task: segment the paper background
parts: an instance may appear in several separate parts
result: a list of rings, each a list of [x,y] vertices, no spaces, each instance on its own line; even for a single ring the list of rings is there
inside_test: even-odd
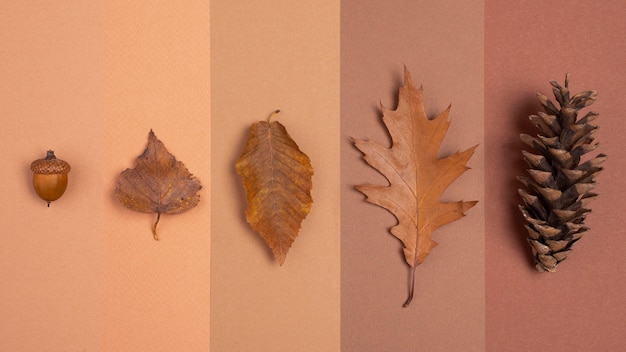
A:
[[[626,238],[620,217],[626,161],[620,158],[626,102],[622,97],[626,26],[622,19],[626,6],[620,1],[511,1],[507,0],[366,2],[329,0],[309,4],[284,1],[116,1],[88,2],[67,0],[61,5],[38,1],[2,1],[0,5],[0,152],[2,157],[0,217],[0,350],[13,351],[518,351],[620,351],[626,339],[625,262]],[[400,254],[400,245],[387,231],[396,221],[387,211],[364,202],[352,185],[365,182],[382,183],[385,179],[363,163],[348,137],[389,141],[379,118],[379,103],[393,108],[404,65],[411,71],[415,84],[424,84],[426,111],[432,115],[452,104],[450,128],[441,155],[480,144],[467,172],[443,195],[448,199],[480,200],[466,217],[435,232],[439,245],[417,271],[416,294],[412,307],[403,309],[408,271]],[[518,134],[533,131],[526,117],[537,110],[536,91],[550,95],[549,79],[561,81],[569,71],[572,91],[598,89],[598,151],[609,155],[587,223],[591,229],[555,274],[539,274],[533,269],[517,209],[516,176],[524,173]],[[314,162],[313,209],[283,266],[278,268],[264,244],[244,221],[243,191],[233,169],[249,126],[279,107],[282,111],[277,117]],[[199,206],[184,214],[161,218],[159,243],[149,233],[155,217],[123,209],[112,196],[116,178],[144,150],[150,128],[203,184]],[[72,165],[67,193],[49,208],[32,192],[30,162],[45,155],[48,148]]]

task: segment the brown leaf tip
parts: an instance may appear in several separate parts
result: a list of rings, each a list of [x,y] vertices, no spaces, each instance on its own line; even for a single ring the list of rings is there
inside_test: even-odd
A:
[[[414,86],[411,75],[407,67],[405,65],[404,67],[404,86],[406,87],[410,86]],[[422,88],[422,85],[420,85],[419,90],[423,89]]]

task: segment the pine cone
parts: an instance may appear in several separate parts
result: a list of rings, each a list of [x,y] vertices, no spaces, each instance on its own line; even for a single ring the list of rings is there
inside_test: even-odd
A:
[[[592,90],[579,93],[571,97],[568,87],[569,75],[566,75],[564,88],[555,81],[550,82],[553,87],[553,93],[560,106],[560,110],[545,95],[537,94],[544,111],[529,117],[540,132],[536,138],[525,134],[521,134],[521,140],[532,148],[535,154],[526,151],[522,151],[525,160],[529,166],[528,172],[531,177],[518,177],[528,190],[518,189],[524,203],[519,207],[527,223],[528,240],[535,258],[537,271],[555,272],[557,264],[567,258],[573,244],[579,240],[589,229],[584,226],[585,215],[592,210],[587,208],[589,202],[598,196],[590,191],[595,187],[594,176],[603,169],[599,165],[606,160],[606,155],[601,154],[581,164],[581,156],[597,148],[598,143],[594,143],[593,133],[598,127],[589,123],[600,115],[595,112],[589,112],[577,121],[578,111],[592,104],[596,100],[597,92]]]

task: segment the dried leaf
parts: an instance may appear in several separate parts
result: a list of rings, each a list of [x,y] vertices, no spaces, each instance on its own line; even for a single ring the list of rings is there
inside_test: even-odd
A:
[[[450,107],[429,121],[424,111],[422,88],[416,89],[405,66],[404,75],[404,85],[400,88],[398,106],[396,110],[391,110],[381,106],[383,113],[383,120],[393,141],[391,149],[367,140],[354,140],[355,146],[364,153],[364,160],[388,179],[390,186],[374,185],[360,185],[355,187],[367,196],[367,201],[389,210],[398,219],[398,224],[391,228],[391,233],[403,242],[406,261],[411,268],[411,279],[409,296],[404,306],[408,306],[413,298],[415,270],[416,266],[424,261],[429,251],[438,244],[432,240],[432,233],[437,228],[460,218],[478,201],[461,201],[449,203],[440,201],[441,195],[449,185],[468,169],[466,164],[477,145],[442,159],[438,159],[438,152],[450,123],[448,119]]]
[[[136,159],[135,168],[126,170],[121,173],[115,194],[119,201],[126,207],[137,212],[150,213],[158,213],[157,218],[152,230],[154,239],[158,240],[156,228],[162,213],[169,214],[177,214],[182,213],[196,206],[200,200],[198,192],[201,188],[200,181],[190,173],[182,162],[176,160],[174,156],[168,152],[164,145],[151,130],[149,134],[148,144],[144,152]]]
[[[313,170],[307,155],[302,152],[287,132],[284,126],[277,121],[270,121],[278,110],[269,117],[268,121],[261,121],[252,125],[245,148],[236,163],[236,171],[242,178],[247,200],[246,219],[250,226],[266,241],[281,266],[284,262],[288,251],[298,234],[302,220],[307,216],[310,211],[312,203],[311,191]]]

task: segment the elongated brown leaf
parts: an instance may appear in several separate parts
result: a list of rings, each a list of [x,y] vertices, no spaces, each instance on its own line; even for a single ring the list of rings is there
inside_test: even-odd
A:
[[[441,196],[448,186],[468,168],[466,164],[477,145],[467,150],[439,159],[438,152],[450,124],[448,120],[450,107],[429,121],[424,111],[422,88],[417,89],[413,84],[409,73],[405,66],[404,77],[404,86],[400,88],[397,110],[391,110],[381,106],[383,113],[383,121],[387,128],[394,144],[389,148],[368,140],[354,140],[355,146],[364,153],[364,160],[386,177],[391,185],[361,185],[355,187],[367,196],[367,201],[389,210],[398,219],[398,224],[391,229],[391,233],[403,242],[405,259],[412,271],[409,297],[403,306],[407,307],[413,298],[415,267],[424,261],[429,251],[438,244],[432,239],[433,231],[443,225],[461,218],[477,201],[466,202],[462,201],[449,203],[440,201]]]
[[[277,121],[270,121],[278,110],[271,115],[268,121],[261,121],[252,125],[245,148],[236,163],[236,169],[242,179],[247,199],[246,220],[255,231],[259,233],[272,250],[280,265],[284,263],[288,251],[298,234],[302,221],[310,211],[313,202],[310,193],[312,186],[312,180],[313,170],[308,156],[303,153],[287,132],[284,126]]]
[[[136,159],[135,168],[126,170],[121,173],[115,194],[119,201],[126,207],[137,212],[152,213],[157,213],[157,219],[152,229],[154,238],[158,240],[156,228],[162,213],[169,214],[175,214],[182,213],[196,206],[200,199],[197,193],[201,188],[200,181],[190,173],[182,162],[176,160],[174,156],[168,152],[164,145],[150,130],[148,144],[144,152]]]

